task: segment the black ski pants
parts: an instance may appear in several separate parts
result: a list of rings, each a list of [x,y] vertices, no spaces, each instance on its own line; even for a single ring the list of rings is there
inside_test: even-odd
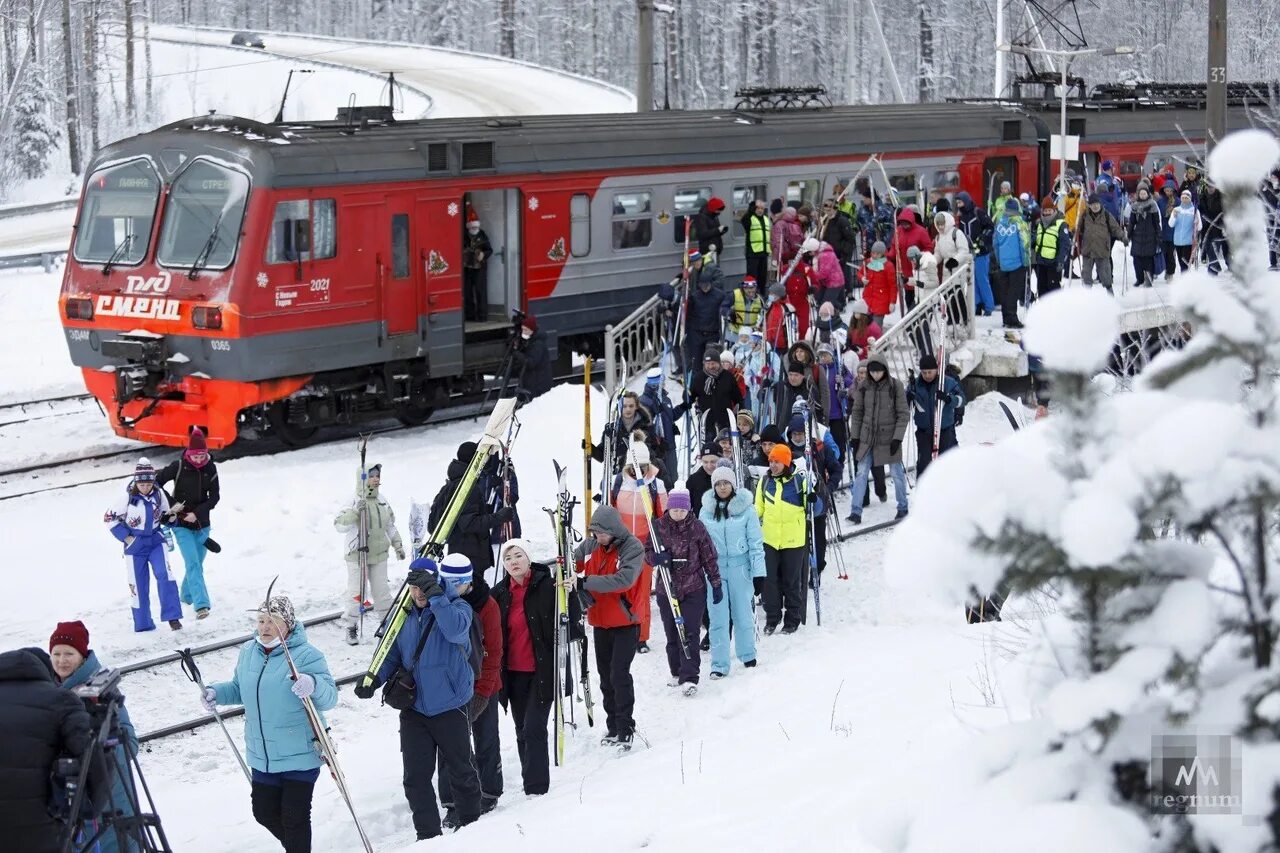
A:
[[[310,853],[312,836],[310,818],[315,779],[284,778],[284,774],[268,774],[255,772],[251,788],[252,811],[256,821],[270,832],[281,844],[285,853]]]
[[[919,451],[917,460],[916,477],[918,482],[932,461],[933,429],[916,429],[916,436],[917,446]],[[939,455],[958,445],[955,427],[941,429],[939,437]]]
[[[706,608],[708,592],[704,589],[691,595],[677,597],[684,626],[685,639],[683,652],[670,601],[664,587],[659,583],[658,605],[667,641],[665,649],[671,675],[678,678],[680,683],[698,683],[700,670],[700,626]]]
[[[635,731],[634,711],[635,699],[634,684],[630,669],[639,643],[640,625],[635,625],[617,628],[594,628],[595,652],[602,694],[602,703],[606,713],[607,733],[616,735],[629,734]]]
[[[769,284],[769,253],[763,253],[756,255],[748,253],[746,257],[746,274],[756,277],[758,292],[762,295],[766,292]]]
[[[1052,264],[1036,264],[1035,269],[1036,278],[1037,298],[1042,298],[1055,290],[1061,289],[1061,268],[1055,260]]]
[[[494,696],[479,716],[471,723],[474,763],[478,773],[482,800],[497,800],[503,793],[503,785],[499,733],[499,704]],[[437,760],[439,797],[441,805],[447,809],[456,808],[448,764],[442,760]]]
[[[813,519],[813,538],[814,552],[816,559],[816,571],[820,575],[825,568],[826,560],[826,517],[815,515]],[[815,579],[811,577],[812,569],[807,551],[802,565],[800,586],[801,598],[801,624],[807,624],[807,618],[809,590],[814,587]]]
[[[997,297],[1000,302],[1002,313],[1002,322],[1007,327],[1017,328],[1020,324],[1017,312],[1019,302],[1023,300],[1026,289],[1028,270],[1024,267],[1015,270],[1007,271],[1000,271],[995,274],[997,286]]]
[[[476,821],[480,814],[480,784],[472,756],[470,725],[465,706],[427,717],[411,709],[400,712],[400,734],[403,768],[403,786],[410,808],[418,841],[442,835],[440,816],[432,784],[437,755],[450,769],[451,780],[460,826]]]
[[[521,765],[523,788],[525,795],[544,795],[549,789],[549,745],[548,722],[553,702],[538,700],[535,673],[507,671],[505,675],[506,694],[509,701],[517,738],[517,749]]]
[[[805,598],[802,582],[802,577],[807,565],[807,549],[803,546],[778,550],[766,544],[764,548],[766,571],[766,580],[763,598],[767,626],[776,626],[781,622],[784,627],[797,628],[803,619]]]

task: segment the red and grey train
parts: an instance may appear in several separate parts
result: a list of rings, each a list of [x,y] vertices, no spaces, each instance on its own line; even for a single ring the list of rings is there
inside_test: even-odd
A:
[[[87,172],[59,302],[71,357],[119,435],[160,444],[183,445],[192,426],[204,428],[213,449],[268,431],[293,444],[305,443],[320,426],[390,413],[411,424],[481,386],[503,360],[513,309],[534,313],[566,368],[570,351],[600,352],[605,326],[625,318],[680,266],[684,218],[714,194],[729,201],[731,221],[757,198],[817,201],[877,152],[901,195],[910,201],[921,185],[983,199],[996,178],[1007,177],[1018,191],[1043,194],[1056,173],[1047,145],[1058,116],[1046,107],[954,103],[766,112],[716,111],[395,121],[354,110],[336,120],[270,125],[224,115],[188,119],[106,146]],[[1198,109],[1080,107],[1069,116],[1090,164],[1111,158],[1129,180],[1187,148],[1179,129],[1204,125]],[[488,265],[488,322],[463,321],[462,238],[468,208],[476,211],[495,251]],[[734,224],[720,262],[730,278],[744,274],[743,234]],[[1230,122],[1244,124],[1242,111],[1232,110]]]

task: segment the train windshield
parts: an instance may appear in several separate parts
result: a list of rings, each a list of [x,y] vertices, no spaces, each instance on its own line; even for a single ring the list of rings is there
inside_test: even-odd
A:
[[[190,164],[173,183],[166,207],[156,260],[163,266],[189,267],[193,273],[203,269],[226,269],[234,260],[249,189],[249,179],[241,173],[198,158]]]
[[[129,265],[137,265],[145,258],[150,240],[161,182],[151,164],[144,160],[135,160],[97,170],[90,176],[85,192],[80,223],[74,246],[74,257],[78,262]]]

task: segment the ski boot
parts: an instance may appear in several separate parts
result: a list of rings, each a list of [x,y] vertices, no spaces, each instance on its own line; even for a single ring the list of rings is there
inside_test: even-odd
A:
[[[644,641],[640,641],[637,648],[637,654],[644,654],[649,653],[650,649],[649,645]]]
[[[210,612],[210,608],[201,608],[196,611],[197,619],[201,620],[205,619],[209,616]]]

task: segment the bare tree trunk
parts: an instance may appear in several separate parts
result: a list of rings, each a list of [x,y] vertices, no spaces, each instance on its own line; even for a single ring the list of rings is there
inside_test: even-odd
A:
[[[127,120],[131,124],[136,123],[137,117],[135,90],[135,55],[134,32],[134,0],[123,0],[125,49],[125,112]]]
[[[5,14],[0,14],[0,49],[3,53],[4,58],[3,67],[3,76],[0,80],[0,91],[8,92],[16,82],[17,46],[16,24],[13,16]]]
[[[99,114],[97,98],[97,39],[98,0],[91,0],[83,6],[83,71],[80,90],[84,104],[86,121],[90,144],[90,153],[99,147]]]
[[[69,160],[72,173],[78,175],[82,169],[80,143],[79,115],[74,56],[74,43],[71,13],[71,0],[62,0],[62,30],[64,73],[66,96],[66,117]]]
[[[934,100],[933,84],[934,80],[934,62],[933,31],[926,13],[925,4],[921,2],[918,8],[919,32],[918,98],[920,103],[927,103]]]
[[[145,107],[148,120],[153,119],[155,110],[153,87],[153,80],[154,72],[152,60],[152,53],[149,27],[154,14],[153,9],[153,0],[149,0],[143,26],[144,55],[145,69]]]
[[[516,4],[516,0],[501,0],[500,20],[501,34],[501,55],[510,58],[515,58]]]

